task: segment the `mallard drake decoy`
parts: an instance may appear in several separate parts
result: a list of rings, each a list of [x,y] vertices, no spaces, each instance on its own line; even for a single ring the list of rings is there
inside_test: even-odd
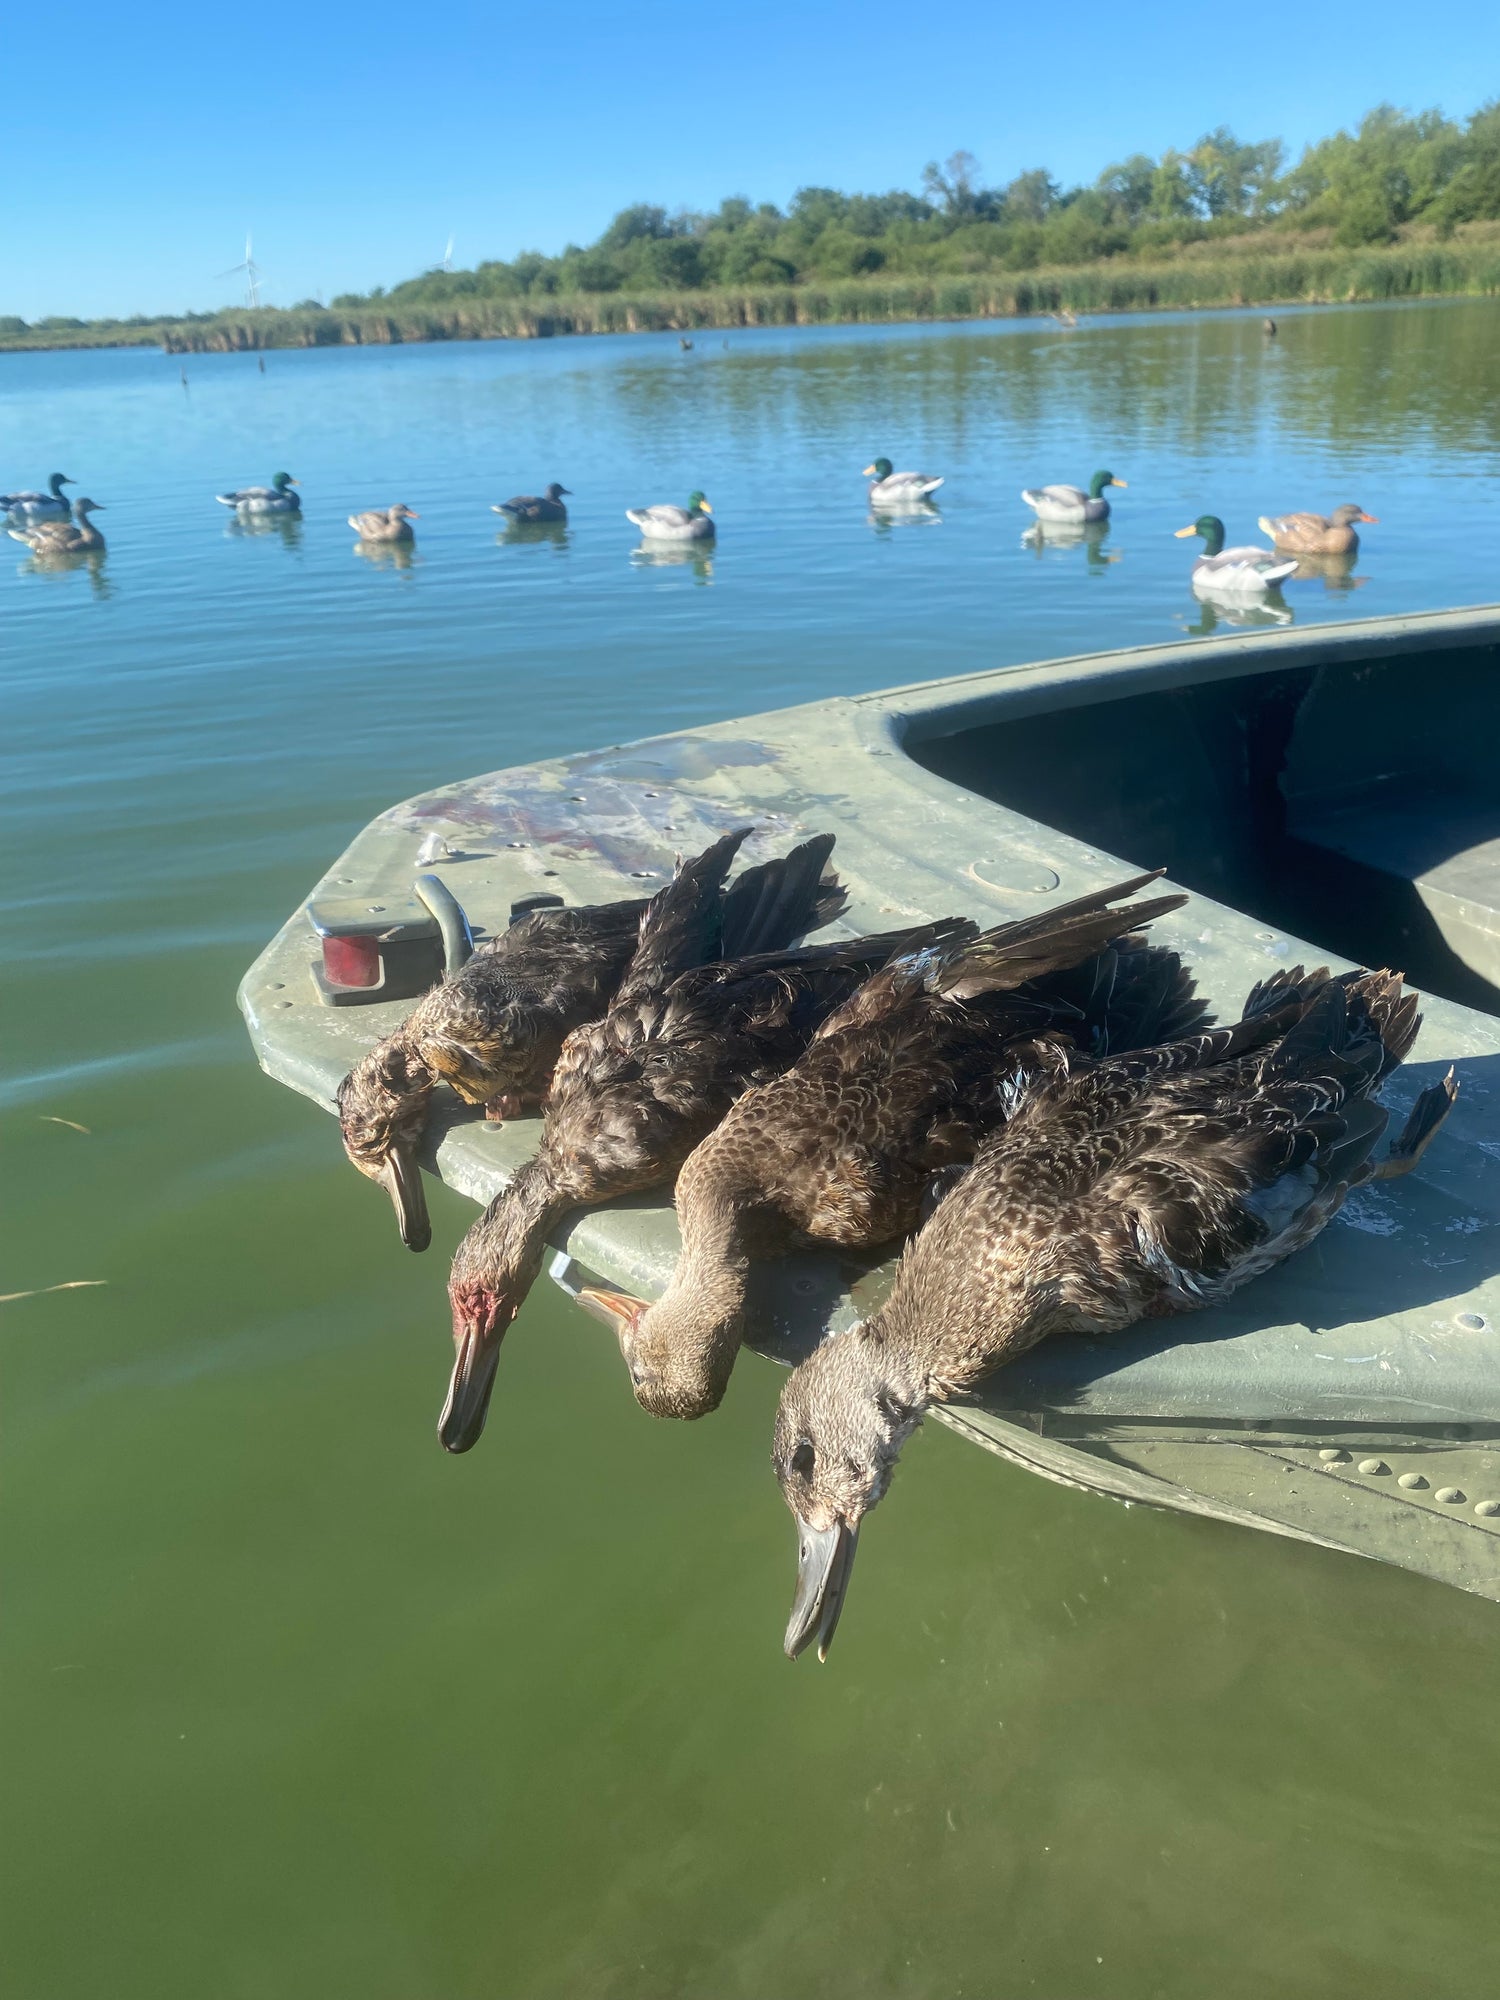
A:
[[[880,457],[864,468],[862,476],[872,480],[867,497],[873,505],[909,505],[923,501],[945,482],[943,478],[913,471],[895,471],[889,458]]]
[[[716,530],[710,505],[702,492],[696,489],[689,497],[686,508],[665,504],[626,510],[626,517],[649,539],[669,541],[698,541],[715,539]]]
[[[282,515],[300,512],[302,503],[298,494],[290,490],[299,483],[288,472],[275,473],[271,486],[249,487],[215,495],[217,502],[246,515]]]
[[[1296,570],[1296,561],[1281,558],[1273,551],[1250,545],[1224,548],[1224,525],[1218,517],[1205,515],[1175,533],[1178,539],[1201,535],[1205,546],[1192,565],[1191,580],[1195,592],[1232,598],[1259,595],[1272,590]]]
[[[541,1105],[564,1039],[571,1030],[603,1013],[636,948],[646,899],[632,899],[605,905],[537,910],[520,917],[420,1000],[410,1016],[357,1063],[338,1088],[338,1108],[345,1151],[354,1166],[390,1193],[403,1242],[412,1250],[426,1249],[431,1232],[417,1159],[433,1089],[445,1082],[467,1103],[485,1105],[487,1117],[500,1121]]]
[[[764,949],[765,940],[798,936],[830,916],[830,884],[819,880],[832,837],[807,842],[765,875],[754,918],[742,930],[751,955],[725,958],[713,940],[720,884],[743,833],[725,837],[652,900],[636,956],[604,1018],[573,1033],[563,1047],[546,1106],[540,1148],[460,1243],[449,1282],[456,1360],[438,1432],[447,1450],[466,1451],[482,1430],[501,1340],[540,1268],[547,1235],[570,1210],[669,1183],[682,1162],[750,1083],[789,1067],[824,1016],[892,952],[943,932],[931,926],[882,938]]]
[[[1353,523],[1378,524],[1378,517],[1371,516],[1355,503],[1347,503],[1336,508],[1331,516],[1326,517],[1310,512],[1298,512],[1276,517],[1259,516],[1258,525],[1271,539],[1277,552],[1294,555],[1345,555],[1357,552],[1360,540]]]
[[[70,517],[70,503],[61,491],[62,486],[77,483],[60,472],[50,475],[48,491],[26,490],[0,496],[0,510],[7,514],[16,525],[53,521],[66,523]]]
[[[799,1582],[784,1648],[793,1657],[814,1641],[825,1656],[840,1612],[862,1518],[884,1495],[901,1448],[932,1403],[964,1395],[998,1367],[1056,1331],[1112,1335],[1142,1318],[1211,1306],[1314,1239],[1353,1187],[1409,1171],[1445,1117],[1457,1092],[1452,1076],[1422,1093],[1387,1159],[1371,1157],[1388,1117],[1371,1093],[1409,1051],[1419,1025],[1415,998],[1390,971],[1304,976],[1300,966],[1253,990],[1239,1024],[1098,1063],[1063,1058],[1041,1082],[1018,1084],[1016,1107],[903,1256],[888,1303],[867,1321],[827,1339],[785,1384],[775,1424],[774,1467],[799,1529]]]
[[[492,511],[502,514],[519,523],[558,522],[567,520],[567,508],[562,504],[564,495],[571,497],[570,490],[553,481],[542,496],[516,496],[492,507]]]
[[[84,497],[73,504],[71,520],[42,520],[23,527],[12,526],[7,530],[12,538],[28,546],[37,558],[47,558],[85,554],[105,550],[105,537],[93,525],[89,517],[92,513],[103,510],[102,505]]]
[[[1105,469],[1094,473],[1087,491],[1072,485],[1056,484],[1037,489],[1023,489],[1021,498],[1034,512],[1040,521],[1059,524],[1085,524],[1108,519],[1111,505],[1103,495],[1107,486],[1126,488],[1129,483]]]
[[[421,517],[404,503],[396,503],[389,508],[365,511],[348,517],[348,525],[354,529],[362,541],[373,543],[413,542],[414,534],[409,522]]]
[[[783,1076],[749,1089],[685,1162],[675,1194],[683,1249],[667,1290],[655,1306],[616,1292],[591,1290],[583,1301],[613,1320],[641,1407],[659,1416],[696,1418],[718,1407],[739,1349],[751,1255],[774,1255],[810,1241],[862,1252],[896,1240],[916,1229],[933,1175],[971,1160],[980,1137],[1004,1114],[998,1078],[1038,1060],[1042,1049],[1077,1047],[1096,1055],[1180,1035],[1202,1025],[1207,1013],[1176,953],[1147,947],[1137,928],[1187,901],[1175,894],[1123,910],[1107,907],[1158,877],[1150,874],[1025,920],[899,957],[876,973],[820,1027],[809,1048]]]

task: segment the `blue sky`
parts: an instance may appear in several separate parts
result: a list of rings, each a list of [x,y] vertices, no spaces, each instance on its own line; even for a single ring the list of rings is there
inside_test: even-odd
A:
[[[1250,139],[1279,134],[1296,148],[1385,99],[1464,114],[1500,91],[1500,9],[1470,10],[1459,33],[1415,34],[1409,6],[1366,0],[1353,9],[1071,8],[1028,0],[808,4],[603,6],[535,9],[447,0],[440,6],[322,0],[296,7],[185,8],[145,0],[130,9],[13,8],[0,47],[0,123],[9,169],[0,229],[0,312],[128,313],[237,303],[241,281],[215,276],[239,258],[249,229],[274,304],[397,280],[438,261],[451,233],[458,263],[589,239],[628,201],[705,206],[732,192],[782,202],[806,182],[870,189],[917,185],[924,161],[967,146],[994,182],[1041,164],[1066,181],[1089,178],[1124,152],[1186,145],[1221,122]]]

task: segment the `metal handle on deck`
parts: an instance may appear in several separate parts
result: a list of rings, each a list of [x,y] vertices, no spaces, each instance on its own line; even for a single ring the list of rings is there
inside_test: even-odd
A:
[[[414,891],[438,923],[442,936],[445,970],[450,975],[457,971],[473,953],[473,938],[467,918],[461,906],[446,884],[436,874],[424,873],[414,879]]]

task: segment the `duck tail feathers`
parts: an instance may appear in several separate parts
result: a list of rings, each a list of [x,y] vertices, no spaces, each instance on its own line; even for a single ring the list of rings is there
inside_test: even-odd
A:
[[[639,943],[618,993],[621,1000],[653,989],[678,973],[719,957],[723,901],[722,886],[739,848],[754,829],[747,825],[725,834],[697,856],[679,860],[672,880],[652,897],[641,918]]]
[[[1137,934],[1121,940],[1094,962],[1094,989],[1083,1009],[1096,1055],[1119,1053],[1197,1035],[1213,1023],[1211,1009],[1196,989],[1194,975],[1176,951],[1148,944]]]
[[[1010,989],[1082,963],[1121,937],[1182,906],[1188,899],[1180,892],[1121,910],[1112,906],[1161,876],[1158,869],[1018,922],[1000,926],[982,935],[942,977],[938,990],[962,1000],[986,991]]]
[[[836,837],[825,833],[803,843],[786,855],[746,869],[729,888],[723,904],[721,955],[728,960],[781,949],[840,915],[847,904],[847,893],[828,863]]]

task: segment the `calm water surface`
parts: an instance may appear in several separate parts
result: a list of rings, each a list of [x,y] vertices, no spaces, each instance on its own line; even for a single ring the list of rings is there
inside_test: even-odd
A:
[[[0,358],[5,484],[36,485],[59,466],[106,506],[104,563],[57,576],[2,557],[6,1291],[104,1280],[0,1306],[5,1374],[5,1990],[28,2000],[530,2000],[995,1995],[1187,2000],[1491,1991],[1500,1839],[1499,1609],[1401,1574],[1232,1529],[1121,1509],[1008,1470],[935,1426],[916,1440],[868,1545],[831,1665],[780,1658],[794,1548],[766,1461],[777,1372],[751,1362],[710,1424],[652,1425],[626,1395],[612,1341],[541,1289],[506,1346],[507,1389],[473,1458],[446,1460],[431,1429],[450,1350],[441,1280],[470,1207],[439,1193],[432,1255],[402,1256],[385,1205],[344,1166],[328,1119],[258,1075],[232,1006],[237,976],[336,850],[385,804],[456,775],[827,694],[1208,629],[1171,530],[1206,510],[1248,539],[1258,513],[1356,500],[1377,516],[1348,588],[1289,587],[1299,624],[1493,598],[1500,511],[1500,306],[1292,313],[1270,343],[1255,317],[873,331],[556,342],[188,359],[137,353]],[[1130,480],[1101,547],[1034,550],[1016,489],[1105,467]],[[621,510],[697,487],[715,502],[722,539],[709,564],[642,563]],[[940,521],[888,529],[868,522],[858,469],[877,453],[946,474]],[[306,517],[290,534],[238,535],[211,495],[286,468],[301,478]],[[508,546],[488,503],[557,477],[577,493],[565,536]],[[345,514],[404,498],[423,515],[409,567],[356,556]]]

